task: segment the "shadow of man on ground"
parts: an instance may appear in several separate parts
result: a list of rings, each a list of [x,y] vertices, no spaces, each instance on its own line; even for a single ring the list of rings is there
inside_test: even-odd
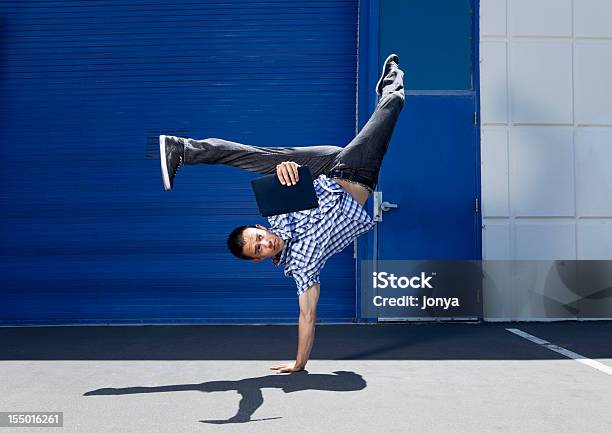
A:
[[[171,385],[152,387],[103,388],[87,392],[83,396],[108,395],[117,395],[164,392],[188,391],[214,392],[236,390],[241,396],[238,411],[234,416],[226,420],[203,420],[199,422],[214,424],[239,423],[276,419],[281,417],[266,418],[254,420],[250,418],[263,403],[262,388],[276,388],[288,393],[305,390],[350,391],[356,391],[364,389],[367,384],[361,375],[347,371],[336,371],[331,374],[309,374],[305,371],[287,375],[277,374],[238,380],[213,381],[196,384]]]

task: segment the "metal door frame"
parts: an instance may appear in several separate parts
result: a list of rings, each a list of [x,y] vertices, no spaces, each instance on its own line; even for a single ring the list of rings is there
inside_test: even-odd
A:
[[[380,0],[359,0],[358,31],[358,63],[356,132],[360,131],[359,126],[365,124],[376,105],[376,100],[372,91],[378,79],[379,69],[378,61],[380,54]],[[473,95],[476,115],[475,124],[475,174],[475,188],[478,210],[475,222],[476,226],[474,243],[475,259],[482,259],[481,171],[480,138],[480,79],[479,56],[479,0],[471,0],[472,8],[472,90],[428,90],[405,91],[406,95]],[[377,260],[378,254],[378,225],[371,231],[358,239],[356,251],[356,282],[355,286],[356,294],[356,320],[360,323],[379,323],[378,319],[367,318],[362,316],[361,311],[362,298],[361,293],[361,260]],[[372,198],[367,203],[369,213],[373,214]]]

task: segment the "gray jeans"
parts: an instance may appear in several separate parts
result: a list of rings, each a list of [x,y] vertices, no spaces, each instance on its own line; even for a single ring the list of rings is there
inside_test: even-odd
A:
[[[276,166],[285,161],[292,161],[309,167],[313,179],[323,174],[333,178],[342,178],[363,184],[372,190],[377,186],[380,168],[398,118],[404,103],[403,71],[394,65],[383,79],[382,94],[371,117],[354,139],[343,148],[335,146],[279,147],[263,147],[238,143],[216,138],[209,138],[201,140],[186,138],[182,140],[185,148],[184,164],[224,164],[258,173],[267,174],[276,173]]]

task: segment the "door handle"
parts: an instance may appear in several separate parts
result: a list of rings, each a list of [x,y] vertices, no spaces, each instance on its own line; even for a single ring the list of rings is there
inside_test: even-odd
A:
[[[382,201],[382,191],[375,191],[373,196],[374,200],[373,205],[374,221],[378,222],[382,221],[382,216],[383,212],[386,212],[399,207],[399,205],[395,203],[391,203],[386,201]]]
[[[391,202],[384,201],[383,203],[382,201],[381,207],[380,205],[382,211],[389,211],[392,209],[398,208],[398,204],[394,203],[389,203]]]

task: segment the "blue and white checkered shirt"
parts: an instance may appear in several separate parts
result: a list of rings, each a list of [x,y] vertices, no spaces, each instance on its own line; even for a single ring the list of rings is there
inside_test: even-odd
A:
[[[347,192],[337,183],[323,174],[313,181],[319,204],[318,208],[267,217],[271,226],[269,230],[282,238],[286,242],[280,254],[273,259],[274,264],[285,266],[284,272],[287,277],[293,277],[296,283],[298,296],[314,284],[320,282],[320,272],[328,258],[341,251],[357,237],[373,228],[375,224],[362,206]]]

